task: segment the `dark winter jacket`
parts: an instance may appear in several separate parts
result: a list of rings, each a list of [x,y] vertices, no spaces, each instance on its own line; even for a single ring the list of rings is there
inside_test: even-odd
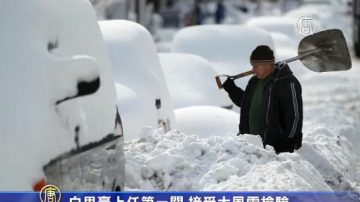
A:
[[[274,147],[276,153],[287,152],[291,152],[301,147],[302,137],[302,122],[303,118],[302,97],[302,91],[300,83],[295,77],[287,65],[286,65],[281,68],[277,68],[270,76],[270,80],[264,88],[264,94],[263,105],[265,113],[264,119],[265,125],[265,132],[261,135],[264,147],[269,144]],[[249,133],[249,114],[252,95],[258,79],[254,75],[249,81],[245,91],[235,85],[232,80],[228,80],[223,84],[224,88],[229,94],[229,96],[234,103],[241,108],[240,122],[239,126],[240,134],[244,134]]]

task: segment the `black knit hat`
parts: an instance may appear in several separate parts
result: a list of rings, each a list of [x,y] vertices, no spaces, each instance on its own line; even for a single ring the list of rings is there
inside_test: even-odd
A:
[[[260,45],[255,48],[251,54],[250,58],[250,62],[251,64],[258,63],[274,63],[275,60],[273,50],[267,46],[265,45]]]

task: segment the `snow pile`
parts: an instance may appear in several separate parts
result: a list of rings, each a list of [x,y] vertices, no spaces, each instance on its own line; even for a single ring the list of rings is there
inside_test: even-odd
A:
[[[323,113],[330,110],[325,104],[304,111],[309,115],[305,119],[305,135],[302,148],[297,153],[276,155],[271,147],[264,150],[259,137],[248,135],[236,137],[234,133],[225,133],[213,134],[207,138],[203,138],[174,131],[166,134],[158,133],[142,135],[145,137],[136,141],[125,143],[125,149],[127,164],[126,187],[131,190],[192,190],[253,191],[257,190],[276,191],[359,191],[359,167],[359,152],[356,148],[359,143],[359,139],[357,135],[358,128],[354,128],[355,120],[349,117],[349,112],[344,111],[342,106],[335,107],[330,105],[331,109],[336,109],[329,113]],[[209,125],[208,131],[212,130],[214,122],[208,121]],[[187,119],[199,120],[205,117],[192,117]],[[195,120],[193,125],[199,125]]]
[[[338,72],[319,74],[314,75],[310,78],[303,79],[304,110],[304,126],[307,134],[304,139],[304,147],[300,152],[301,155],[315,166],[323,176],[325,181],[333,188],[343,190],[360,190],[360,152],[357,148],[360,143],[360,139],[358,133],[360,129],[360,94],[358,77],[359,73],[358,64],[348,72]]]
[[[201,56],[205,58],[212,63],[215,69],[218,74],[228,74],[232,75],[237,74],[243,71],[247,71],[251,69],[249,57],[251,53],[258,45],[262,44],[267,45],[273,49],[274,47],[273,41],[269,32],[259,28],[242,25],[205,25],[201,26],[194,26],[181,29],[174,37],[173,46],[173,52],[184,53],[189,53]],[[249,78],[236,81],[238,85],[244,88]]]
[[[224,92],[219,90],[215,82],[216,73],[211,64],[205,59],[199,56],[190,54],[168,53],[159,54],[161,65],[165,75],[166,81],[169,87],[170,95],[173,100],[175,108],[198,105],[211,105],[225,107],[233,106],[231,101]]]
[[[163,71],[160,65],[159,59],[154,42],[149,32],[142,26],[134,22],[123,20],[111,20],[109,21],[100,21],[99,24],[108,49],[110,59],[114,72],[114,77],[118,88],[120,84],[126,87],[126,91],[123,86],[117,90],[119,112],[122,116],[125,139],[129,140],[133,138],[138,138],[137,133],[140,128],[144,126],[151,126],[156,129],[159,124],[166,124],[167,128],[174,128],[174,115],[172,109],[172,103],[165,79]]]
[[[98,27],[95,13],[89,2],[81,0],[59,0],[55,1],[39,0],[24,1],[18,0],[11,1],[1,1],[0,12],[0,25],[4,28],[0,33],[0,75],[1,79],[0,132],[1,136],[0,151],[0,160],[2,164],[0,171],[0,190],[19,190],[23,191],[32,189],[31,185],[44,176],[42,169],[50,160],[65,152],[75,148],[77,143],[81,146],[93,141],[97,141],[109,134],[114,134],[116,111],[116,98],[111,69],[107,58],[105,46]],[[92,83],[97,87],[87,93],[88,94],[98,89],[94,94],[82,97],[76,97],[80,91],[78,86],[80,82]],[[94,82],[100,78],[100,86]]]
[[[322,177],[314,167],[309,163],[301,159],[298,154],[284,154],[277,156],[271,149],[263,150],[259,137],[248,135],[231,137],[227,136],[219,137],[202,138],[174,131],[166,134],[157,133],[151,134],[147,137],[139,140],[126,143],[125,147],[127,163],[126,168],[127,173],[126,178],[126,186],[132,190],[224,190],[228,191],[251,190],[295,190],[300,191],[321,190],[326,191],[331,189],[322,181]]]

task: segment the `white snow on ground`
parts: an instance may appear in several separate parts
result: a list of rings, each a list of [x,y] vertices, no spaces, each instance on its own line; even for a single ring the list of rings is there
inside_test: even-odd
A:
[[[360,143],[358,132],[360,128],[360,101],[359,60],[356,64],[350,71],[343,72],[312,74],[301,79],[303,87],[304,113],[304,131],[303,147],[299,150],[292,154],[287,153],[276,155],[271,147],[263,148],[259,137],[247,135],[237,137],[235,133],[228,135],[223,133],[206,138],[177,131],[172,131],[164,135],[161,131],[153,134],[149,131],[144,131],[143,138],[125,143],[126,162],[126,185],[128,190],[236,190],[311,191],[360,191],[360,152],[357,148]],[[191,117],[195,124],[197,120],[206,117]],[[213,126],[209,125],[209,130]]]
[[[202,138],[195,136],[173,131],[166,134],[156,134],[140,140],[127,143],[125,147],[127,163],[126,166],[126,185],[129,189],[134,190],[138,189],[143,190],[225,190],[229,191],[242,190],[295,190],[299,191],[322,190],[330,190],[330,187],[323,181],[319,172],[309,163],[305,161],[297,154],[284,154],[277,156],[271,149],[265,150],[263,149],[259,138],[251,135],[247,135],[236,137],[234,133],[232,137],[226,136],[220,137]]]
[[[306,135],[304,141],[304,147],[299,153],[316,167],[330,186],[343,190],[353,190],[355,186],[359,192],[360,172],[360,151],[357,149],[360,142],[359,132],[360,128],[360,88],[359,77],[360,73],[359,66],[359,61],[355,61],[356,63],[350,71],[315,74],[311,77],[302,80],[303,85],[304,105],[304,119],[308,121],[303,123],[306,130]]]
[[[177,131],[172,131],[165,134],[161,132],[143,131],[142,138],[125,143],[126,167],[127,172],[126,181],[127,190],[211,190],[242,191],[246,190],[281,191],[360,191],[360,151],[357,147],[360,143],[360,61],[354,60],[353,68],[349,71],[329,73],[309,73],[298,68],[304,68],[302,64],[291,64],[303,87],[304,115],[303,131],[304,135],[302,148],[294,153],[283,153],[277,156],[269,145],[265,150],[259,137],[250,135],[236,136],[236,132],[232,132],[232,128],[237,127],[239,117],[232,113],[221,121],[213,118],[215,113],[206,107],[198,107],[178,109],[175,113],[180,123]],[[248,32],[240,36],[233,30],[228,33],[224,27],[196,26],[180,30],[174,37],[173,52],[183,52],[197,54],[209,60],[217,68],[216,64],[223,62],[234,66],[215,69],[220,73],[229,73],[222,70],[231,70],[238,73],[248,60],[248,56],[255,45],[246,52],[243,45],[248,46],[252,41],[256,44],[266,43]],[[317,13],[322,16],[313,16],[320,21],[318,29],[322,29],[321,24],[326,24],[327,28],[341,27],[345,34],[351,29],[344,29],[349,21],[342,23],[345,18],[336,12],[328,16],[321,7],[311,8],[305,6],[296,11],[290,12],[287,16],[295,17],[299,14],[310,14]],[[278,59],[286,59],[297,54],[292,41],[294,33],[286,35],[286,30],[279,34],[276,28],[271,34],[273,38]],[[230,128],[228,133],[214,128],[216,124]],[[226,118],[237,117],[231,122]],[[265,33],[260,39],[265,39]]]

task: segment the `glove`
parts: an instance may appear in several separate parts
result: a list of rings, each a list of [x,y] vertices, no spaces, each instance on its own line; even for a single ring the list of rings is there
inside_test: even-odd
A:
[[[225,82],[224,82],[222,86],[223,86],[224,90],[226,90],[228,92],[235,88],[236,86],[233,79],[229,78],[227,78]]]

